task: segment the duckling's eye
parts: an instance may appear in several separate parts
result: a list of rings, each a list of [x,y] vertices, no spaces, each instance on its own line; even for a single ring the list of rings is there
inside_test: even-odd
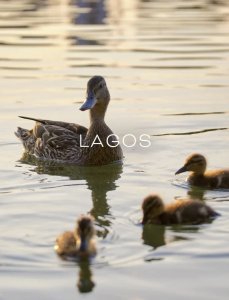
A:
[[[192,162],[195,164],[202,164],[204,162],[200,159],[198,159]]]

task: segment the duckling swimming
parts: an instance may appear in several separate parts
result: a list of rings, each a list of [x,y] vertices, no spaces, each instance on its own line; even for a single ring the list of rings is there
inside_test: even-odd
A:
[[[58,255],[62,256],[77,257],[90,257],[96,255],[96,247],[94,239],[95,234],[95,230],[93,224],[93,218],[88,215],[86,216],[81,216],[77,221],[76,227],[74,231],[67,231],[60,235],[56,240],[56,244],[54,248]]]
[[[175,174],[175,175],[188,171],[192,172],[189,176],[187,180],[192,185],[209,188],[229,188],[229,169],[222,169],[206,171],[207,163],[206,159],[203,155],[195,153],[187,157],[185,164],[184,165],[184,166],[179,169]]]
[[[183,224],[198,224],[206,222],[218,215],[213,209],[201,201],[197,200],[185,199],[180,199],[170,204],[165,205],[162,200],[159,196],[155,194],[151,194],[144,199],[142,204],[143,216],[142,224],[147,224],[147,223],[164,225]]]
[[[77,124],[57,121],[53,121],[20,116],[22,118],[36,121],[35,127],[31,130],[24,129],[19,127],[15,134],[22,142],[26,152],[39,158],[44,159],[67,163],[71,163],[79,165],[103,165],[122,160],[123,156],[122,150],[116,137],[111,130],[106,124],[104,120],[106,111],[110,100],[110,95],[104,78],[100,76],[94,76],[88,81],[87,88],[87,98],[85,102],[80,108],[81,111],[90,110],[90,125],[89,129]]]

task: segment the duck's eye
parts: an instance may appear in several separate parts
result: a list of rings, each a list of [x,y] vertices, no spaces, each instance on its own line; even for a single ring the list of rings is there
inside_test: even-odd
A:
[[[98,84],[100,85],[96,85],[98,86],[94,88],[94,92],[96,95],[96,93],[99,89],[103,88],[104,84],[103,86],[103,83]]]

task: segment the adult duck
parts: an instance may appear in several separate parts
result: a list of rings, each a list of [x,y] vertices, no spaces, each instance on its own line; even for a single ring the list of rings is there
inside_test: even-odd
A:
[[[88,81],[87,88],[87,95],[86,100],[80,108],[81,111],[90,110],[90,125],[89,129],[77,124],[57,121],[46,120],[20,116],[22,118],[36,121],[35,127],[31,130],[23,129],[20,126],[15,134],[22,142],[26,152],[41,159],[52,160],[60,162],[69,163],[80,165],[103,165],[122,160],[123,154],[117,138],[106,124],[104,120],[106,111],[110,100],[110,95],[104,78],[100,76],[94,76]]]
[[[96,247],[94,238],[95,234],[95,231],[93,223],[93,218],[88,215],[82,215],[77,221],[76,227],[74,231],[67,231],[57,237],[56,242],[54,248],[57,254],[63,257],[68,257],[81,258],[83,257],[88,258],[94,256],[96,253]]]
[[[198,224],[206,222],[219,215],[218,213],[213,210],[210,206],[206,205],[203,201],[187,199],[180,199],[173,202],[169,204],[165,205],[160,197],[156,194],[151,194],[144,199],[142,204],[143,216],[142,224],[158,224],[162,225],[185,224]]]
[[[187,171],[191,172],[187,179],[188,183],[192,185],[208,188],[214,189],[215,188],[229,188],[229,169],[206,170],[207,165],[207,161],[206,159],[203,155],[196,153],[194,153],[187,157],[185,164],[174,174],[176,175]]]

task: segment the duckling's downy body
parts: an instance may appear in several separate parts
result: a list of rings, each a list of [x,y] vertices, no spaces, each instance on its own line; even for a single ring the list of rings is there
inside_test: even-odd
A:
[[[88,81],[87,88],[87,99],[80,109],[81,111],[90,110],[90,125],[89,129],[77,124],[24,117],[23,118],[37,121],[36,122],[35,127],[31,130],[24,129],[19,127],[15,134],[22,142],[25,149],[29,154],[34,155],[38,158],[82,165],[103,165],[122,160],[123,156],[121,148],[116,137],[111,130],[106,124],[104,120],[106,110],[110,100],[110,95],[104,78],[100,76],[94,76]]]
[[[189,176],[187,180],[192,185],[209,188],[229,188],[229,169],[222,169],[206,171],[207,163],[207,162],[204,156],[200,154],[194,153],[187,158],[185,163],[183,167],[178,170],[175,174],[183,173],[184,172],[188,171],[192,172]]]
[[[81,216],[77,221],[76,227],[74,231],[67,231],[62,234],[56,239],[56,243],[54,248],[58,255],[62,256],[71,257],[90,257],[96,255],[96,247],[94,239],[95,231],[93,224],[93,220],[91,216]]]
[[[143,215],[143,219],[142,223],[145,224],[149,223],[156,224],[166,225],[179,224],[198,224],[206,222],[218,215],[213,209],[201,201],[188,199],[180,199],[170,204],[165,205],[162,200],[158,195],[153,194],[146,197],[143,201],[142,205]]]

